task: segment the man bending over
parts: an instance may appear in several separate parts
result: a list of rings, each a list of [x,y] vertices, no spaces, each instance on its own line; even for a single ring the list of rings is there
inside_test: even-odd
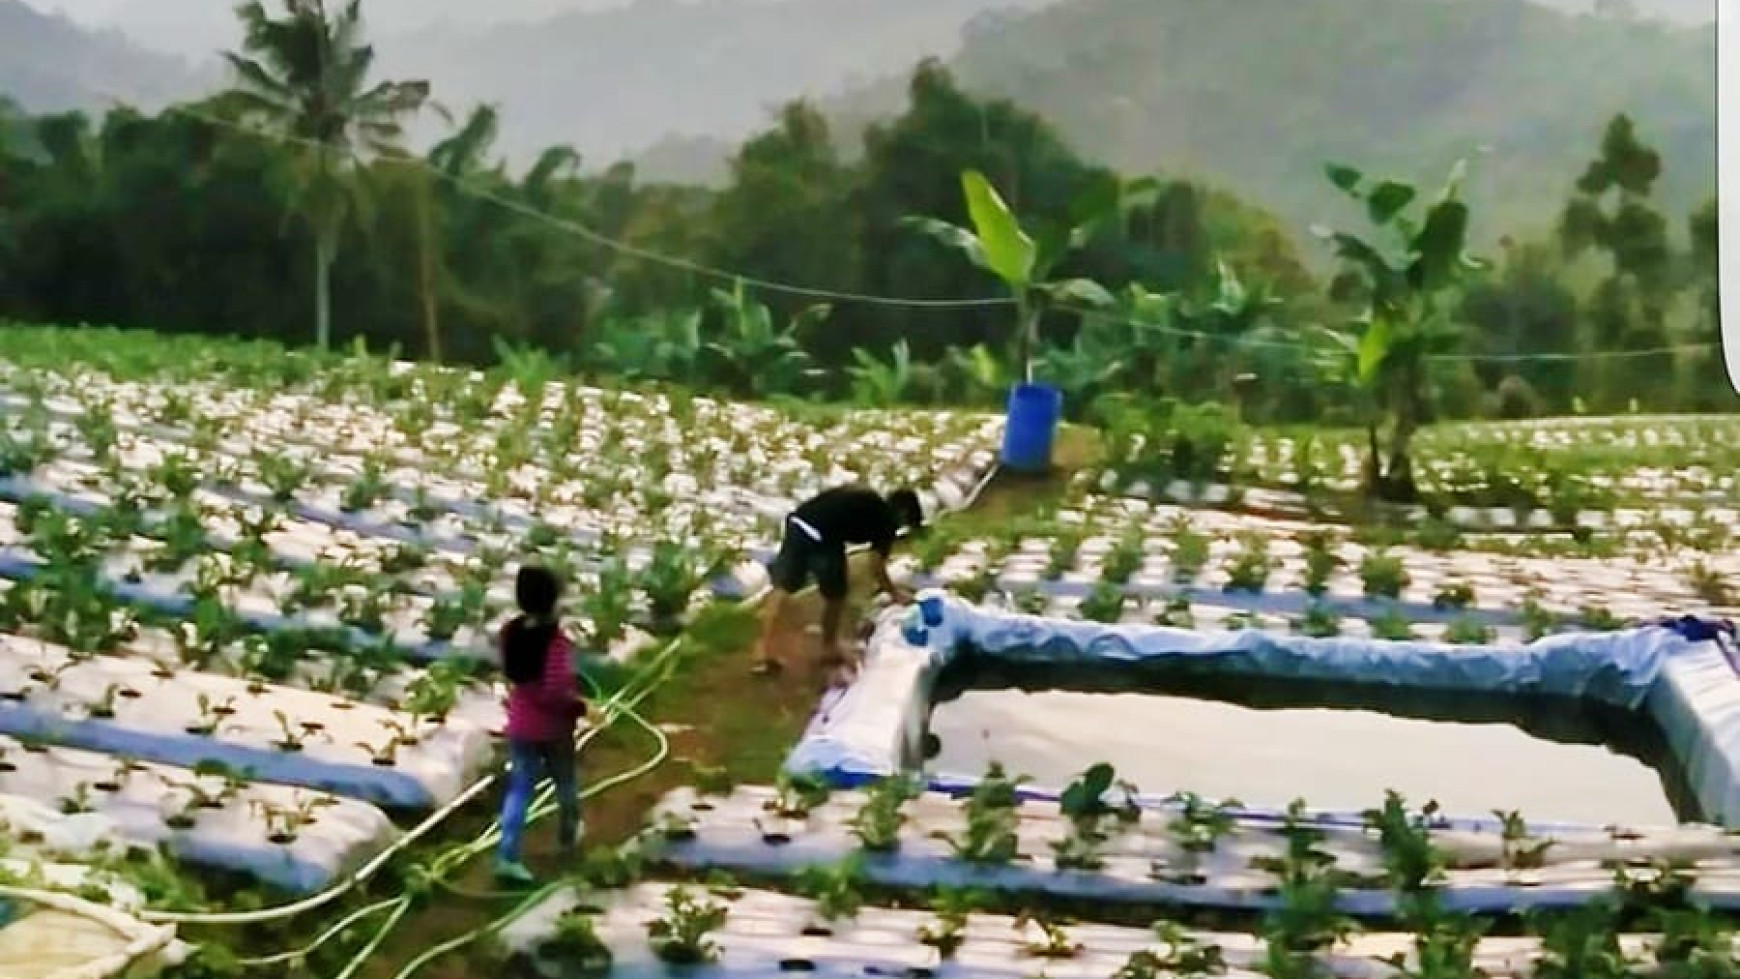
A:
[[[786,599],[813,579],[825,603],[821,626],[824,663],[839,664],[847,661],[839,636],[849,591],[847,548],[852,545],[869,545],[870,565],[880,590],[898,602],[911,601],[911,593],[888,579],[887,561],[894,543],[902,531],[915,532],[923,528],[923,510],[917,494],[909,489],[897,490],[885,496],[862,486],[830,488],[804,503],[786,518],[781,547],[769,565],[773,593],[764,620],[755,673],[773,673],[783,664],[769,652],[769,643],[781,617]]]

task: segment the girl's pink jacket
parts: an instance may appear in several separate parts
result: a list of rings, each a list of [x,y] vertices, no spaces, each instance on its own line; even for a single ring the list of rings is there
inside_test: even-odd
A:
[[[506,704],[507,720],[505,734],[510,740],[545,742],[574,735],[578,720],[585,712],[585,704],[578,691],[572,644],[559,630],[552,638],[542,675],[534,681],[511,685]]]

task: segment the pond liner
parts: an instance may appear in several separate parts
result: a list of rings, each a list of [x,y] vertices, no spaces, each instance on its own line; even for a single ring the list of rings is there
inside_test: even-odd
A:
[[[1740,710],[1731,673],[1724,688],[1703,675],[1663,687],[1664,667],[1677,660],[1688,667],[1712,657],[1728,669],[1716,642],[1693,642],[1674,629],[1654,625],[1618,632],[1557,634],[1523,645],[1461,645],[1431,642],[1275,635],[1252,629],[1211,633],[1147,625],[1115,625],[1031,616],[974,606],[944,591],[921,592],[918,603],[935,611],[933,626],[917,620],[920,609],[890,610],[879,620],[859,676],[818,711],[783,765],[786,771],[819,774],[838,786],[854,786],[915,767],[938,679],[945,668],[966,654],[1014,664],[1129,666],[1188,663],[1237,675],[1369,684],[1423,690],[1589,698],[1629,710],[1647,710],[1660,724],[1677,759],[1684,766],[1703,811],[1727,824],[1740,818],[1740,765],[1740,730],[1710,708],[1724,696]],[[1027,797],[1044,798],[1062,787],[1023,788]],[[935,787],[952,790],[972,780],[936,780]]]
[[[858,853],[866,879],[884,887],[924,892],[940,886],[1139,906],[1176,906],[1259,912],[1283,907],[1275,874],[1253,865],[1253,858],[1281,856],[1286,846],[1279,823],[1231,806],[1223,810],[1231,822],[1203,852],[1186,851],[1170,827],[1180,810],[1148,800],[1135,824],[1106,819],[1098,869],[1059,868],[1050,846],[1070,835],[1070,825],[1054,801],[1027,799],[1017,809],[1020,858],[1001,864],[976,864],[958,858],[948,839],[959,837],[968,822],[960,800],[933,790],[906,804],[896,850],[865,854],[851,824],[867,799],[862,792],[838,792],[800,818],[783,818],[766,807],[777,797],[772,788],[741,785],[725,796],[702,796],[687,788],[666,795],[650,814],[646,853],[654,860],[697,872],[716,870],[774,878],[791,877],[809,866],[833,866]],[[1641,828],[1618,840],[1607,830],[1529,822],[1530,839],[1551,840],[1538,868],[1511,874],[1500,867],[1505,845],[1503,826],[1453,826],[1447,820],[1432,831],[1434,845],[1452,862],[1437,893],[1447,909],[1488,914],[1577,907],[1615,891],[1610,863],[1660,858],[1694,863],[1692,899],[1723,910],[1740,910],[1740,840],[1712,826]],[[1340,912],[1366,918],[1391,918],[1398,912],[1397,895],[1384,881],[1383,846],[1360,823],[1326,823],[1313,811],[1302,821],[1324,832],[1319,848],[1364,883],[1346,883],[1336,895]],[[656,828],[672,819],[691,825],[694,834],[682,839],[663,838]]]

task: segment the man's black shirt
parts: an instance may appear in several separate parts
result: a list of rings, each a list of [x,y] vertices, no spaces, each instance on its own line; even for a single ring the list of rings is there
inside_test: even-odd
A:
[[[839,487],[824,491],[798,507],[793,515],[798,520],[819,532],[822,537],[821,543],[830,547],[866,544],[884,557],[889,556],[901,525],[901,517],[880,493],[864,487]],[[788,532],[804,533],[800,526]]]

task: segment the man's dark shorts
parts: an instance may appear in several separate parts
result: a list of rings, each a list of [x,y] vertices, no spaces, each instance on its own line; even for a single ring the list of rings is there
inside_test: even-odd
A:
[[[772,585],[788,593],[797,593],[813,580],[823,598],[832,601],[842,600],[847,596],[848,582],[846,555],[843,547],[816,542],[801,528],[788,521],[780,549],[768,566]]]

